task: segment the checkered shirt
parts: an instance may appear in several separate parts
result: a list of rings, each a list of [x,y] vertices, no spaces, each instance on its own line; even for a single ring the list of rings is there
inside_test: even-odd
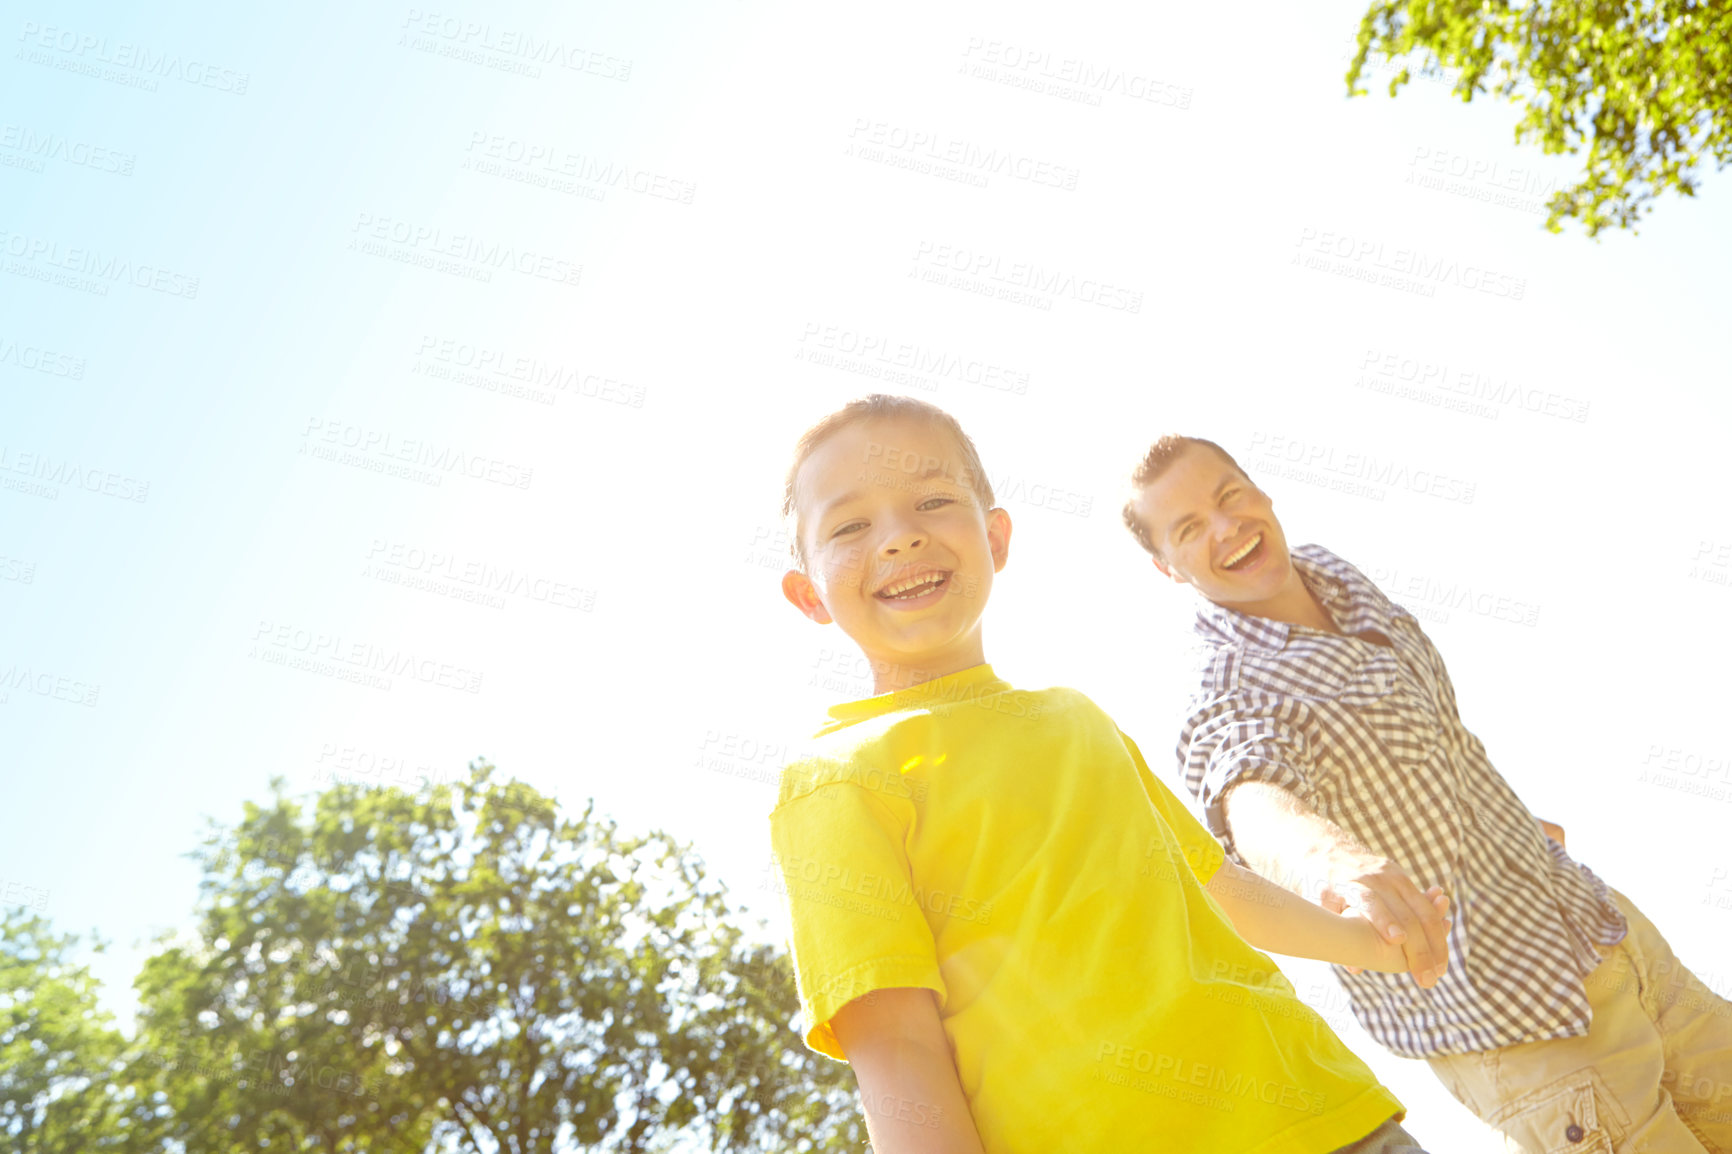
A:
[[[1421,989],[1409,975],[1335,971],[1363,1028],[1394,1053],[1408,1058],[1482,1051],[1530,1041],[1584,1034],[1591,1019],[1582,979],[1600,960],[1595,946],[1618,943],[1627,928],[1605,884],[1544,834],[1462,721],[1442,657],[1410,613],[1393,603],[1356,569],[1320,546],[1294,549],[1294,567],[1343,632],[1339,635],[1251,616],[1207,602],[1197,617],[1199,682],[1176,748],[1182,775],[1229,854],[1243,865],[1229,835],[1222,800],[1230,784],[1264,781],[1289,791],[1374,852],[1395,862],[1421,887],[1442,883],[1452,899],[1448,973],[1432,990]],[[1394,648],[1352,635],[1372,630],[1382,633]]]

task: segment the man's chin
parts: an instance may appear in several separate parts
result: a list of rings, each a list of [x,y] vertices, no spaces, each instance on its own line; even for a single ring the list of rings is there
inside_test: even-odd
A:
[[[1211,582],[1213,588],[1203,591],[1207,599],[1218,604],[1233,606],[1263,604],[1280,594],[1282,582],[1265,579],[1263,574],[1258,574],[1259,580]]]

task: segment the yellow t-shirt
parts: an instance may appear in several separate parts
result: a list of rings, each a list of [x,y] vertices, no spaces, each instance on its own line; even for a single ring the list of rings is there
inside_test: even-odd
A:
[[[877,989],[920,986],[934,991],[976,1127],[989,1154],[1156,1149],[1214,1154],[1322,1154],[1361,1139],[1403,1108],[1281,977],[1273,962],[1240,938],[1201,886],[1223,861],[1220,846],[1148,769],[1137,748],[1096,705],[1072,689],[1017,692],[982,665],[906,690],[833,708],[811,751],[785,769],[770,831],[793,923],[793,957],[811,1048],[842,1058],[829,1021],[846,1002]]]

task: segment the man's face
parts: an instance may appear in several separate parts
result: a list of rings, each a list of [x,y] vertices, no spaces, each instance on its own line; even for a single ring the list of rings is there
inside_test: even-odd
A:
[[[941,669],[980,651],[979,622],[995,573],[1004,566],[1011,524],[1003,509],[983,510],[966,476],[958,447],[944,431],[913,420],[857,422],[834,433],[802,464],[794,486],[807,571],[791,571],[784,577],[784,592],[805,614],[822,623],[833,621],[876,662],[926,670]]]
[[[1293,572],[1285,538],[1268,496],[1214,450],[1204,446],[1191,446],[1137,496],[1137,511],[1157,547],[1156,567],[1175,581],[1193,586],[1206,598],[1219,604],[1242,605],[1268,601],[1284,589]]]

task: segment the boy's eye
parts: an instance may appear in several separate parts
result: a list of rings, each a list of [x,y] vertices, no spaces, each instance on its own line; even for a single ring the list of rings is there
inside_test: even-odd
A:
[[[1195,529],[1195,523],[1188,523],[1180,528],[1174,537],[1176,543],[1185,543],[1194,535]]]
[[[939,507],[946,504],[954,503],[954,499],[949,497],[941,496],[936,496],[921,502],[918,508],[922,510]]]
[[[1221,498],[1222,502],[1226,502],[1235,498],[1239,495],[1240,491],[1236,486],[1223,491]]]
[[[858,529],[864,527],[865,522],[857,520],[845,524],[839,527],[832,532],[831,537],[833,539],[847,533]]]

